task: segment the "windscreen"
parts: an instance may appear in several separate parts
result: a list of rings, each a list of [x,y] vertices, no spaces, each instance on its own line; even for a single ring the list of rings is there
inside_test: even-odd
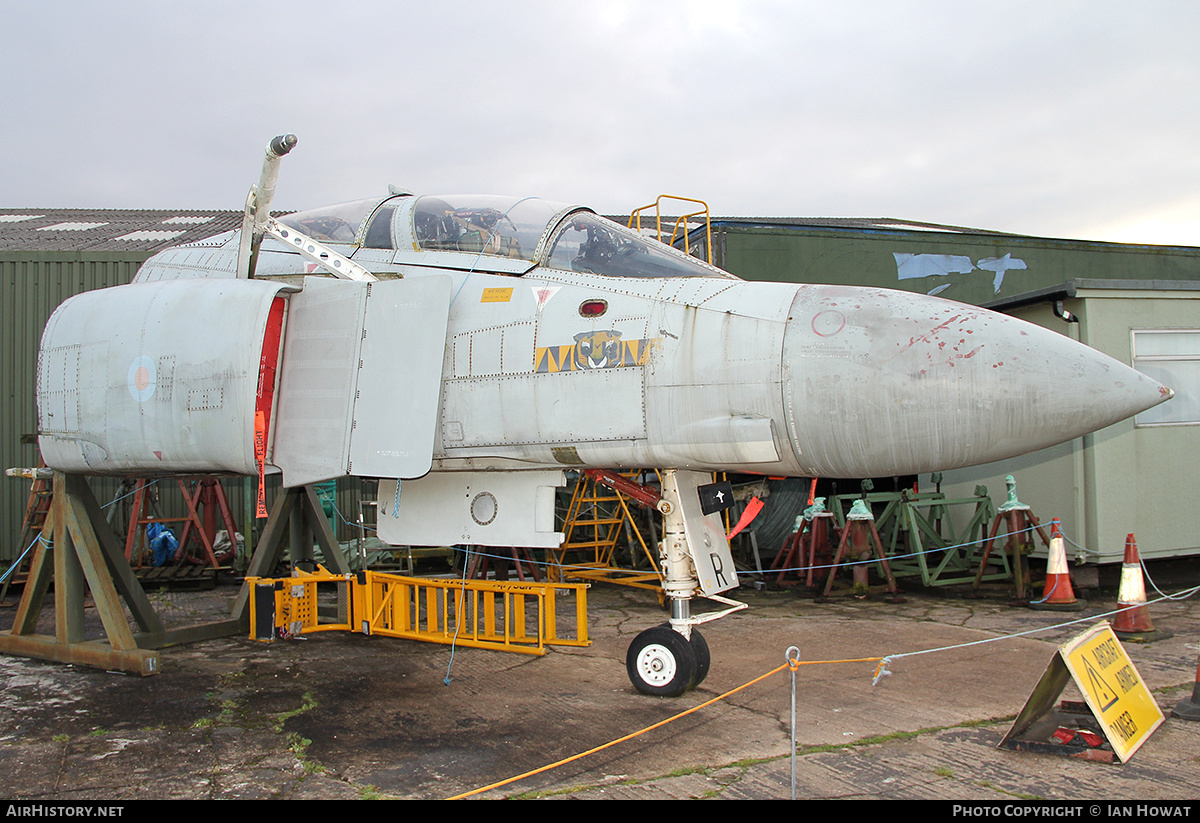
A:
[[[371,213],[380,202],[379,198],[355,201],[293,213],[280,218],[279,222],[317,241],[335,243],[354,243],[362,220]]]

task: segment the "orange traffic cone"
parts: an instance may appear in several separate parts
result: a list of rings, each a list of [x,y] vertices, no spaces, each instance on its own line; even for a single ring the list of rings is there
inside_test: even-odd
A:
[[[1200,721],[1200,661],[1198,661],[1196,676],[1191,696],[1180,700],[1172,712],[1173,716],[1192,721]]]
[[[1111,622],[1115,634],[1121,639],[1139,642],[1149,642],[1169,638],[1174,634],[1168,630],[1157,630],[1150,619],[1140,560],[1134,534],[1127,534],[1124,559],[1118,593],[1118,606],[1120,610]]]
[[[1088,602],[1076,598],[1072,588],[1066,556],[1064,542],[1059,519],[1055,518],[1051,524],[1051,533],[1045,584],[1042,600],[1029,602],[1029,607],[1036,610],[1078,611],[1086,608]]]

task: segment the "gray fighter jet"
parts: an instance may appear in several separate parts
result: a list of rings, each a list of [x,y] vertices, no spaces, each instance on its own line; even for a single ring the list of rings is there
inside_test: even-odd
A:
[[[251,189],[242,230],[167,250],[146,261],[132,284],[77,295],[59,306],[44,331],[38,372],[40,448],[47,465],[63,472],[126,475],[281,472],[285,487],[347,476],[380,477],[379,536],[391,544],[554,547],[563,539],[555,529],[554,501],[567,469],[661,468],[664,539],[660,548],[671,626],[647,629],[630,646],[626,667],[636,688],[649,694],[677,694],[698,683],[708,669],[708,650],[695,626],[742,606],[721,595],[739,584],[719,517],[702,511],[697,491],[716,470],[807,477],[856,478],[915,474],[1005,459],[1092,432],[1164,401],[1172,392],[1140,373],[1063,335],[973,306],[908,292],[840,286],[747,282],[579,207],[532,198],[471,195],[419,196],[405,192],[272,218],[268,211],[280,160],[297,141],[290,134],[271,141],[258,185]],[[693,615],[689,603],[698,595],[724,604],[718,612]]]

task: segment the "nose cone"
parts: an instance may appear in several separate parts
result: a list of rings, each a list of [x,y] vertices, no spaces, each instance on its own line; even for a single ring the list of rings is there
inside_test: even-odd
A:
[[[814,286],[801,289],[792,305],[784,343],[784,388],[789,434],[799,465],[811,476],[858,478],[912,474],[991,462],[1047,447],[1107,426],[1169,399],[1171,391],[1126,365],[1053,331],[984,309],[918,294],[867,288]]]

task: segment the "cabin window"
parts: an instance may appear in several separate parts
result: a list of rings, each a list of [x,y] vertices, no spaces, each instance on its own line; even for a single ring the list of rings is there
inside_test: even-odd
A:
[[[391,229],[391,223],[396,207],[392,205],[387,205],[378,209],[370,219],[366,230],[363,244],[364,248],[381,249],[390,249],[394,248]]]
[[[1173,398],[1135,417],[1135,426],[1191,425],[1200,424],[1200,330],[1133,330],[1132,335],[1133,367],[1174,391]]]

